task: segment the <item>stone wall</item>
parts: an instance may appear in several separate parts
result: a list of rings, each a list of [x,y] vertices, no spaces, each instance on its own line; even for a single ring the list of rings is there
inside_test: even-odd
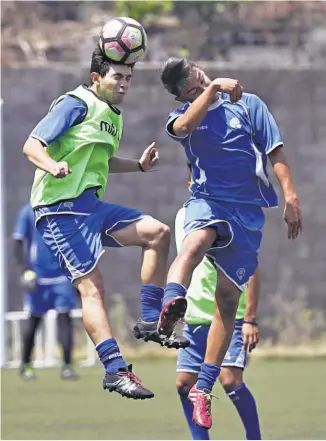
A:
[[[265,233],[261,251],[261,265],[263,277],[263,287],[260,311],[262,315],[274,314],[282,310],[283,301],[289,304],[297,299],[307,298],[309,308],[326,308],[326,241],[325,234],[326,212],[326,70],[255,70],[247,66],[244,70],[233,68],[222,72],[209,68],[209,76],[227,76],[239,78],[247,91],[258,94],[268,105],[275,117],[286,140],[286,149],[301,202],[304,219],[304,233],[299,241],[289,242],[286,236],[286,227],[282,219],[283,200],[279,209],[267,209]],[[160,150],[161,160],[158,171],[146,174],[111,175],[104,200],[132,206],[144,210],[173,227],[175,213],[187,198],[185,160],[182,147],[170,140],[164,133],[164,125],[167,115],[175,106],[175,101],[161,88],[157,69],[135,70],[133,85],[124,104],[125,129],[119,155],[127,157],[138,158],[144,148],[155,139]],[[33,174],[33,168],[22,154],[22,145],[34,126],[46,112],[53,98],[87,80],[88,72],[83,68],[50,68],[32,69],[3,69],[2,75],[3,107],[3,131],[6,233],[8,256],[8,297],[10,310],[20,309],[22,304],[20,289],[17,283],[17,272],[12,254],[12,244],[10,236],[16,213],[22,203],[28,201]],[[123,293],[128,300],[132,315],[136,317],[139,311],[139,265],[140,251],[136,249],[107,250],[100,263],[105,269],[105,282],[108,293]],[[170,258],[174,257],[176,249],[172,244]]]

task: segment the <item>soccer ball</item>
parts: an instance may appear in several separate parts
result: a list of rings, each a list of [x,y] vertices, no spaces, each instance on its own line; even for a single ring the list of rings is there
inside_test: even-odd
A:
[[[133,19],[126,17],[117,17],[106,23],[103,28],[100,35],[100,46],[102,53],[106,55],[106,57],[114,62],[125,64],[132,64],[137,62],[145,54],[147,43],[147,37],[144,29],[140,23]]]

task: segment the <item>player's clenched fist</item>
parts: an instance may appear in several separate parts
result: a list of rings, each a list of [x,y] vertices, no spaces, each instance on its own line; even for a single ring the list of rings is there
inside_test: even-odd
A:
[[[58,162],[54,164],[54,165],[50,170],[50,174],[56,178],[61,179],[59,178],[63,178],[72,173],[72,171],[73,170],[69,169],[67,162],[63,161],[62,162]]]
[[[241,99],[243,91],[243,88],[239,82],[239,80],[228,78],[218,78],[212,81],[212,85],[216,86],[217,87],[219,91],[229,94],[231,102],[235,102]]]

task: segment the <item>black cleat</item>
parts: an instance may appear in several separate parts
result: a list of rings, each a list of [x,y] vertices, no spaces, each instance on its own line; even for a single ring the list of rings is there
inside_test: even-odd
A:
[[[158,322],[144,322],[140,317],[136,323],[133,329],[133,333],[136,339],[143,339],[145,342],[150,341],[156,342],[162,346],[165,346],[169,348],[174,348],[176,349],[188,347],[190,344],[189,340],[182,336],[177,336],[174,331],[168,339],[166,336],[158,334],[157,328]]]
[[[106,374],[103,380],[103,389],[107,389],[111,392],[115,391],[124,397],[135,399],[141,399],[141,400],[153,398],[154,394],[149,390],[142,386],[141,381],[132,371],[132,365],[130,365],[125,369],[120,369],[117,374]]]
[[[79,379],[79,376],[73,369],[70,365],[64,365],[61,370],[61,379],[64,380],[68,380],[75,381]]]
[[[146,322],[139,318],[136,323],[136,324],[133,329],[133,333],[136,339],[143,339],[145,342],[150,341],[156,342],[162,346],[164,346],[164,337],[160,336],[157,330],[157,323],[159,322]]]
[[[179,336],[174,332],[173,332],[170,337],[165,339],[165,343],[164,345],[169,348],[173,348],[177,349],[184,348],[188,347],[190,345],[190,341],[185,337],[183,336]]]

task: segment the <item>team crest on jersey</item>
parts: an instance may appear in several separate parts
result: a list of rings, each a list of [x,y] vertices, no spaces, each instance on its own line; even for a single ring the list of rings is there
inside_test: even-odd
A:
[[[245,274],[245,269],[243,268],[239,268],[236,272],[236,274],[240,281],[243,278]]]
[[[241,128],[241,124],[239,119],[237,117],[233,117],[233,119],[232,117],[229,124],[231,125],[229,126],[235,129],[239,129]]]

